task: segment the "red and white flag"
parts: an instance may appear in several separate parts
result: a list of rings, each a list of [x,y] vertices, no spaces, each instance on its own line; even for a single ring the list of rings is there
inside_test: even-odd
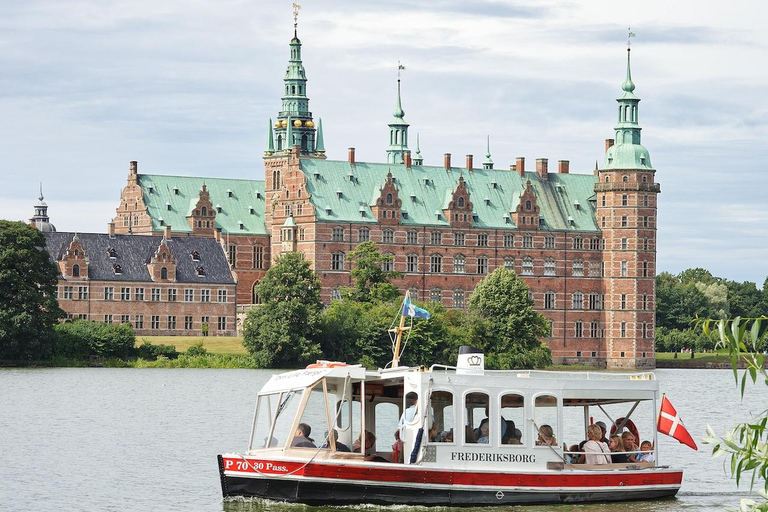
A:
[[[663,396],[657,424],[657,428],[658,432],[668,435],[678,440],[681,444],[685,444],[695,450],[698,450],[697,445],[690,434],[685,427],[679,415],[666,396]]]

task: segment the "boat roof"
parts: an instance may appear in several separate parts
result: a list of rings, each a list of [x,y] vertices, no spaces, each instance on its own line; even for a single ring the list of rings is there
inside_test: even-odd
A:
[[[338,364],[334,366],[316,366],[312,365],[304,369],[273,375],[260,391],[259,394],[267,394],[295,389],[306,388],[313,385],[321,379],[327,377],[348,378],[361,380],[366,378],[366,369],[361,365],[346,365]]]

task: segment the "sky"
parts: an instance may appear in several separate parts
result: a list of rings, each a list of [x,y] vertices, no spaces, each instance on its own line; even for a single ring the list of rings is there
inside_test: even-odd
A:
[[[445,152],[461,163],[467,153],[483,159],[488,135],[495,168],[507,168],[518,156],[570,161],[571,173],[592,173],[596,161],[603,162],[605,139],[612,137],[617,99],[625,76],[628,27],[632,29],[632,75],[640,102],[640,124],[660,188],[658,222],[658,271],[676,272],[701,266],[719,277],[762,284],[768,274],[768,101],[767,40],[763,21],[768,18],[768,5],[757,1],[735,0],[708,5],[692,1],[645,0],[636,2],[555,0],[517,1],[307,0],[301,3],[298,28],[312,114],[322,119],[328,158],[345,160],[348,147],[356,147],[357,161],[384,162],[395,99],[398,62],[402,62],[402,98],[412,146],[418,132],[424,165],[441,165]],[[4,0],[0,37],[0,219],[29,220],[41,181],[51,220],[59,231],[104,232],[115,211],[132,160],[138,160],[139,173],[262,179],[268,121],[277,116],[293,28],[291,0],[66,0]]]

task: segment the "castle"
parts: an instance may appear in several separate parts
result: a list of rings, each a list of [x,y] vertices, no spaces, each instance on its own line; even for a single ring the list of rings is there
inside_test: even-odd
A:
[[[477,283],[499,265],[515,271],[527,284],[536,309],[552,322],[551,336],[544,339],[551,349],[554,362],[614,368],[654,367],[654,341],[657,195],[660,191],[647,149],[642,146],[638,114],[639,102],[631,76],[629,48],[613,138],[606,140],[605,160],[591,173],[572,173],[568,160],[560,160],[551,170],[547,159],[539,158],[529,167],[521,156],[507,169],[496,168],[489,150],[478,166],[470,154],[458,165],[447,152],[441,166],[424,166],[417,137],[413,152],[398,82],[385,163],[357,162],[354,148],[349,148],[346,161],[326,158],[322,124],[309,110],[308,86],[301,54],[302,45],[295,30],[290,47],[281,108],[275,120],[269,119],[264,156],[265,180],[237,180],[138,173],[138,162],[131,162],[127,182],[109,230],[117,236],[164,234],[170,239],[203,238],[217,241],[236,279],[235,301],[241,313],[259,302],[254,288],[274,260],[285,251],[300,251],[323,282],[322,297],[326,303],[340,296],[339,288],[351,285],[349,254],[361,242],[374,241],[381,252],[393,255],[392,267],[403,275],[393,283],[418,300],[440,302],[446,307],[463,308]]]

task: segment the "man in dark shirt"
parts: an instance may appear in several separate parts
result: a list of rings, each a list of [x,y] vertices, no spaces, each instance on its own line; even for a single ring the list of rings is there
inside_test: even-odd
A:
[[[309,437],[311,433],[311,427],[304,423],[300,423],[297,428],[295,435],[291,443],[291,447],[302,447],[317,448],[313,441]]]

